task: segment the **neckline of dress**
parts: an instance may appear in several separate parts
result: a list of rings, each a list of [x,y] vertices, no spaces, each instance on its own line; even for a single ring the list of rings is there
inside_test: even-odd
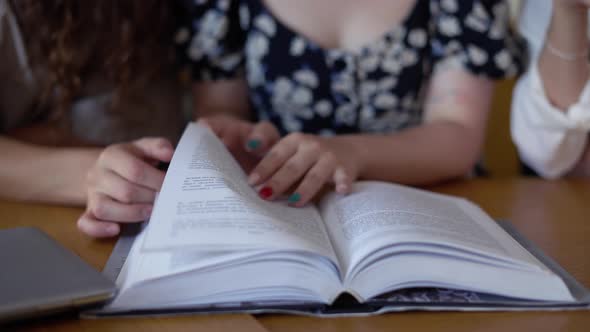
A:
[[[301,33],[280,19],[266,4],[263,0],[258,0],[261,10],[272,19],[279,28],[287,32],[287,33],[300,39],[308,46],[313,49],[317,49],[326,54],[333,55],[356,56],[369,53],[378,45],[384,41],[389,39],[393,39],[393,36],[407,26],[410,21],[412,21],[417,12],[420,5],[423,0],[416,0],[410,9],[405,15],[403,19],[391,28],[380,34],[376,37],[365,43],[355,50],[348,49],[343,47],[324,47],[305,34]]]

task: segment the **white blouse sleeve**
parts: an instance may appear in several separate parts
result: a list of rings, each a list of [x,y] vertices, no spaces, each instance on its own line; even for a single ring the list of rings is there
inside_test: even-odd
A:
[[[523,161],[540,175],[547,178],[556,178],[563,175],[573,168],[583,153],[586,146],[590,129],[590,81],[585,87],[578,102],[570,107],[567,111],[563,112],[552,105],[545,94],[537,66],[538,62],[535,60],[531,65],[528,72],[520,79],[514,91],[511,118],[511,134]]]
[[[590,81],[586,84],[578,101],[563,112],[551,104],[546,95],[538,68],[538,59],[550,16],[550,6],[542,9],[543,13],[536,12],[538,17],[546,22],[532,24],[529,13],[533,6],[525,6],[523,20],[520,25],[521,31],[529,42],[532,60],[526,73],[518,82],[515,88],[513,96],[511,118],[511,134],[522,160],[540,175],[547,178],[556,178],[562,176],[573,168],[585,150],[590,130]],[[541,3],[534,1],[537,6]]]

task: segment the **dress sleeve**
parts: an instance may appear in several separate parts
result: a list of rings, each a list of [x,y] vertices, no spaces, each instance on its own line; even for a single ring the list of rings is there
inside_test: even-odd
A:
[[[517,75],[522,71],[525,51],[525,42],[516,35],[510,25],[509,7],[505,1],[497,0],[476,0],[472,1],[454,0],[430,0],[433,34],[431,43],[434,65],[451,62],[477,75],[493,79],[500,79]]]
[[[239,1],[231,0],[183,0],[178,9],[178,25],[175,37],[179,59],[181,63],[189,69],[193,80],[197,81],[218,80],[230,79],[242,76],[244,59],[243,51],[245,39],[245,32],[241,27],[239,11]]]

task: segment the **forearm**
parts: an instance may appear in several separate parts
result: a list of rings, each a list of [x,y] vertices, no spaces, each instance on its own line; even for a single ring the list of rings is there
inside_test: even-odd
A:
[[[495,84],[489,80],[473,76],[467,72],[440,65],[435,71],[427,93],[423,114],[423,124],[390,135],[371,135],[345,136],[349,145],[359,155],[360,177],[364,179],[387,181],[411,185],[425,185],[464,176],[471,172],[481,154],[488,113]]]
[[[244,120],[251,120],[251,109],[249,103],[247,84],[244,80],[240,79],[226,81],[194,83],[192,90],[194,109],[193,115],[194,119],[213,116],[224,115],[230,116]]]
[[[585,85],[590,78],[590,72],[587,56],[578,56],[574,59],[567,60],[562,58],[551,51],[550,46],[562,53],[582,55],[588,51],[588,37],[586,31],[588,20],[586,11],[571,5],[562,5],[555,3],[551,23],[539,61],[539,70],[548,99],[557,107],[564,111],[577,101]]]
[[[343,136],[339,138],[352,148],[358,156],[360,164],[360,178],[368,180],[379,180],[411,185],[425,185],[463,176],[469,173],[473,168],[479,157],[482,144],[482,136],[470,129],[459,124],[448,121],[440,121],[427,124],[390,135],[357,135]]]
[[[2,151],[2,159],[0,163],[0,197],[8,199],[30,202],[39,202],[72,205],[83,205],[86,201],[86,174],[95,162],[101,150],[89,148],[80,149],[74,148],[55,148],[43,147],[24,143],[4,137],[0,137],[0,151]]]

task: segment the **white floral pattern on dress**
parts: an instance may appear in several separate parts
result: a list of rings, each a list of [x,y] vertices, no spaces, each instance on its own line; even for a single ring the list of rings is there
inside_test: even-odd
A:
[[[332,105],[328,100],[321,100],[315,104],[314,108],[317,114],[324,118],[330,116],[333,110]]]
[[[323,49],[283,23],[259,0],[186,0],[193,16],[178,30],[175,38],[192,66],[195,79],[223,79],[245,74],[250,91],[250,98],[259,118],[272,121],[282,133],[301,131],[328,136],[341,133],[368,132],[390,133],[421,123],[423,99],[428,77],[439,64],[452,64],[457,68],[464,68],[478,75],[485,75],[493,78],[516,74],[522,65],[518,60],[520,44],[510,36],[506,4],[500,0],[417,0],[414,8],[404,22],[358,52],[348,52],[341,49]]]
[[[414,29],[409,33],[409,37],[408,37],[410,45],[411,45],[416,48],[421,48],[425,46],[428,41],[428,37],[426,31],[423,29]]]
[[[460,35],[462,31],[461,27],[456,17],[452,16],[447,16],[440,19],[439,24],[439,28],[442,34],[449,37],[455,37]]]
[[[300,37],[294,37],[291,43],[290,50],[290,54],[295,57],[299,56],[303,54],[305,50],[305,41]]]
[[[319,85],[319,80],[316,73],[308,69],[300,69],[294,73],[294,78],[300,83],[310,88],[315,88]]]
[[[244,4],[241,4],[239,8],[240,25],[243,30],[247,30],[249,28],[250,24],[250,12],[248,6]]]
[[[275,35],[276,31],[276,26],[274,20],[266,14],[262,14],[257,16],[254,22],[254,24],[260,31],[264,32],[267,36],[271,37]]]
[[[467,49],[470,60],[476,65],[479,66],[484,65],[488,60],[488,56],[486,52],[482,49],[475,45],[469,45]]]
[[[441,6],[446,12],[453,13],[457,12],[458,8],[457,0],[442,0],[441,2]]]

